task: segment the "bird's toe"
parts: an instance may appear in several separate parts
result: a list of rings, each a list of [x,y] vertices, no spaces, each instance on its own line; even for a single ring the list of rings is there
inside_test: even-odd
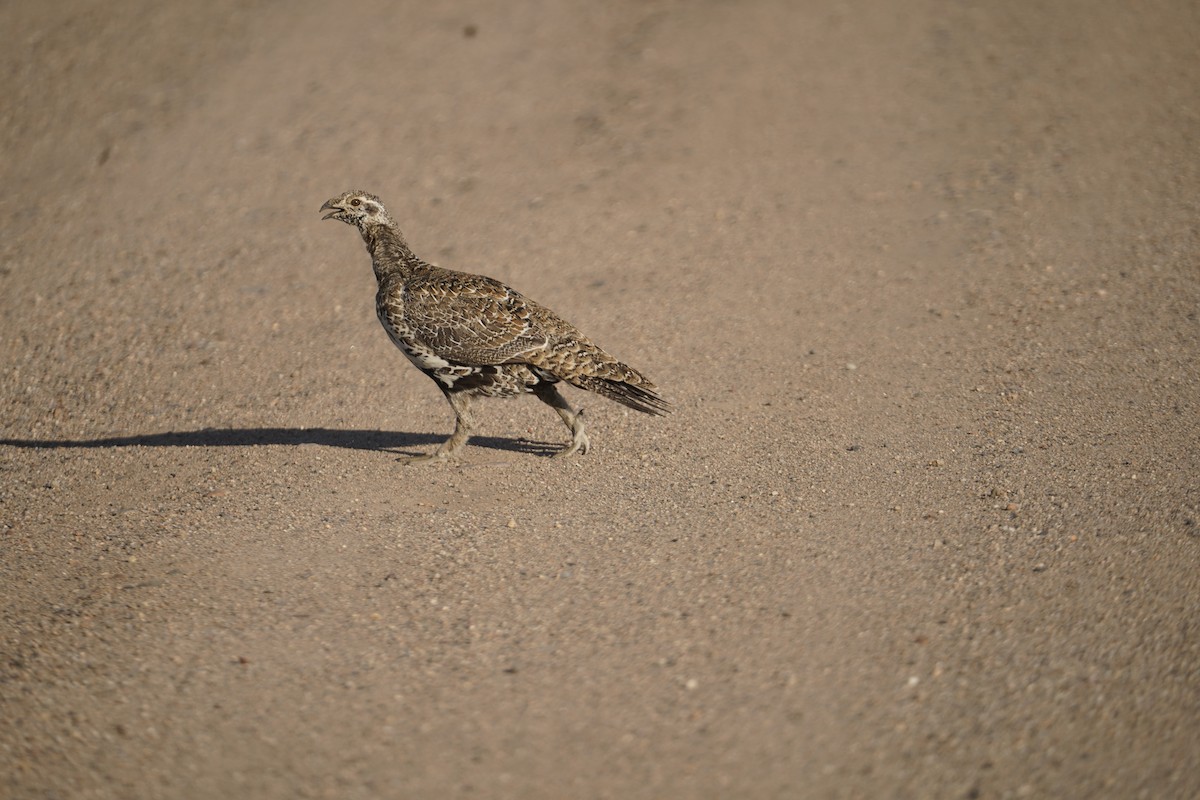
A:
[[[414,456],[405,456],[395,459],[399,463],[407,465],[435,463],[444,463],[451,459],[445,453],[437,452]]]

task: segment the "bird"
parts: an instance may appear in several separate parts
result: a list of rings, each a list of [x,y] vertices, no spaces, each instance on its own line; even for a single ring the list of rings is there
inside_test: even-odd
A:
[[[662,416],[673,408],[647,376],[607,353],[560,316],[499,281],[486,276],[439,267],[415,255],[381,200],[373,194],[353,189],[322,204],[323,220],[334,219],[356,227],[366,246],[377,282],[376,312],[388,336],[414,366],[433,379],[455,413],[455,430],[434,452],[401,461],[444,461],[455,456],[467,440],[473,427],[472,400],[481,397],[508,397],[529,393],[555,410],[570,432],[571,440],[554,457],[586,454],[591,446],[585,427],[583,410],[571,407],[556,385],[565,382],[648,414]]]

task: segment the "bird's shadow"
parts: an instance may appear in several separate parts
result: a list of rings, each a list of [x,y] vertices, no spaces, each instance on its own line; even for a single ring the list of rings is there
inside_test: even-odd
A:
[[[346,430],[322,428],[235,428],[227,429],[208,428],[194,431],[170,431],[158,433],[85,439],[0,439],[0,445],[32,449],[113,448],[128,447],[226,447],[276,445],[293,446],[309,444],[358,450],[373,450],[409,456],[422,454],[412,448],[440,444],[447,438],[443,435],[369,430]],[[521,438],[485,437],[470,437],[469,444],[501,451],[540,455],[550,455],[562,448],[548,443]]]

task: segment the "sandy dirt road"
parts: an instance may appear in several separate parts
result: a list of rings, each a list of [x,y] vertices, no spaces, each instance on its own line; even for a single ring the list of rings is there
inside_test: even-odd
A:
[[[1,4],[0,206],[0,795],[13,798],[314,797],[1200,797],[1200,49],[1200,7],[1188,2],[862,2],[161,3],[70,1]],[[401,466],[396,455],[430,451],[452,428],[445,401],[388,343],[373,315],[373,276],[355,231],[318,218],[321,202],[352,187],[382,195],[418,253],[446,266],[491,274],[545,303],[659,382],[678,410],[662,421],[574,392],[589,414],[593,452],[566,462],[545,457],[563,438],[557,418],[530,398],[482,405],[480,432],[457,465]]]

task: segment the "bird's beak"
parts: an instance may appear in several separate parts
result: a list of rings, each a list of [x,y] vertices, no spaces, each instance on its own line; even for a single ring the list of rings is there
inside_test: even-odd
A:
[[[321,220],[326,220],[334,217],[345,210],[337,205],[334,200],[329,200],[323,204],[320,210],[321,211],[332,209],[329,213],[323,216]]]

